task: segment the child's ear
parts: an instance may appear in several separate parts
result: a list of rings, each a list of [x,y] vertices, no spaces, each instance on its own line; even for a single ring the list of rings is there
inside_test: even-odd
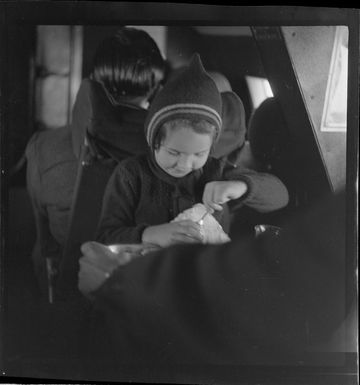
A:
[[[154,144],[153,145],[153,151],[158,151],[160,147],[160,145],[159,141],[155,140]]]

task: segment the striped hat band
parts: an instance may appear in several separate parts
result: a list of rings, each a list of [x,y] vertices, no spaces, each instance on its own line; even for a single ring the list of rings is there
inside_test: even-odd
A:
[[[171,116],[176,114],[177,115],[186,114],[201,115],[207,118],[212,121],[215,125],[217,129],[215,140],[219,136],[222,125],[222,119],[218,112],[214,109],[205,105],[201,104],[187,103],[180,103],[164,107],[155,113],[151,119],[147,126],[146,136],[148,144],[151,145],[155,135],[155,128],[159,127],[160,124]]]

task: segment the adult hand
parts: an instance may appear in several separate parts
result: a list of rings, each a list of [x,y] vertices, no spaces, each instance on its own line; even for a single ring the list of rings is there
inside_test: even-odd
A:
[[[242,181],[213,181],[215,182],[210,182],[205,185],[203,196],[203,203],[211,214],[215,210],[219,211],[223,209],[221,205],[231,200],[240,198],[242,196],[246,193],[248,188],[246,183]]]
[[[164,247],[177,243],[201,243],[203,238],[200,225],[190,220],[184,220],[160,225],[152,226],[145,229],[142,236],[142,241],[145,243],[149,243]]]
[[[127,263],[131,260],[131,254],[124,252],[118,252],[115,250],[112,251],[108,246],[95,242],[87,242],[80,247],[83,254],[79,261],[80,267],[78,278],[78,288],[84,295],[88,295],[99,288],[116,268]]]

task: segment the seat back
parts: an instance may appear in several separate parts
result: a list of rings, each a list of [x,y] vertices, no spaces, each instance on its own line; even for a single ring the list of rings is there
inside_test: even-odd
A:
[[[273,97],[264,100],[260,105],[253,113],[249,120],[248,137],[252,153],[263,169],[280,177],[285,174],[288,167],[287,163],[291,154],[291,139],[290,132],[285,121],[279,104],[276,99]]]
[[[260,170],[277,176],[285,185],[289,192],[289,204],[285,208],[272,213],[257,215],[256,221],[259,223],[266,223],[278,225],[282,224],[286,217],[295,211],[297,207],[297,174],[293,156],[294,150],[294,144],[288,127],[285,121],[280,105],[276,99],[274,97],[264,100],[258,108],[253,113],[249,120],[248,135],[251,151]]]
[[[79,162],[77,177],[71,211],[68,235],[65,245],[56,285],[57,298],[65,298],[78,293],[77,288],[78,262],[81,253],[80,248],[83,243],[94,239],[97,226],[101,212],[103,196],[108,181],[117,163],[113,160],[109,159],[101,159],[92,153],[87,139],[85,139]]]
[[[286,185],[288,189],[292,187],[293,178],[296,173],[293,157],[294,144],[288,127],[285,121],[280,105],[276,99],[273,97],[265,100],[262,103],[254,112],[249,120],[248,136],[252,153],[260,167],[266,172],[272,173],[281,179]]]

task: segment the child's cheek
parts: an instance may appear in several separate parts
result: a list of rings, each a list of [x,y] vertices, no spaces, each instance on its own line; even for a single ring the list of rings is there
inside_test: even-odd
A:
[[[164,162],[164,166],[167,168],[174,168],[177,164],[177,162],[176,158],[173,158],[169,157],[171,158],[166,158]]]
[[[170,155],[160,150],[157,155],[156,158],[157,163],[163,168],[171,168],[175,166],[177,161],[176,157]]]
[[[195,163],[196,164],[195,168],[198,169],[203,167],[208,159],[208,155],[197,159]]]

